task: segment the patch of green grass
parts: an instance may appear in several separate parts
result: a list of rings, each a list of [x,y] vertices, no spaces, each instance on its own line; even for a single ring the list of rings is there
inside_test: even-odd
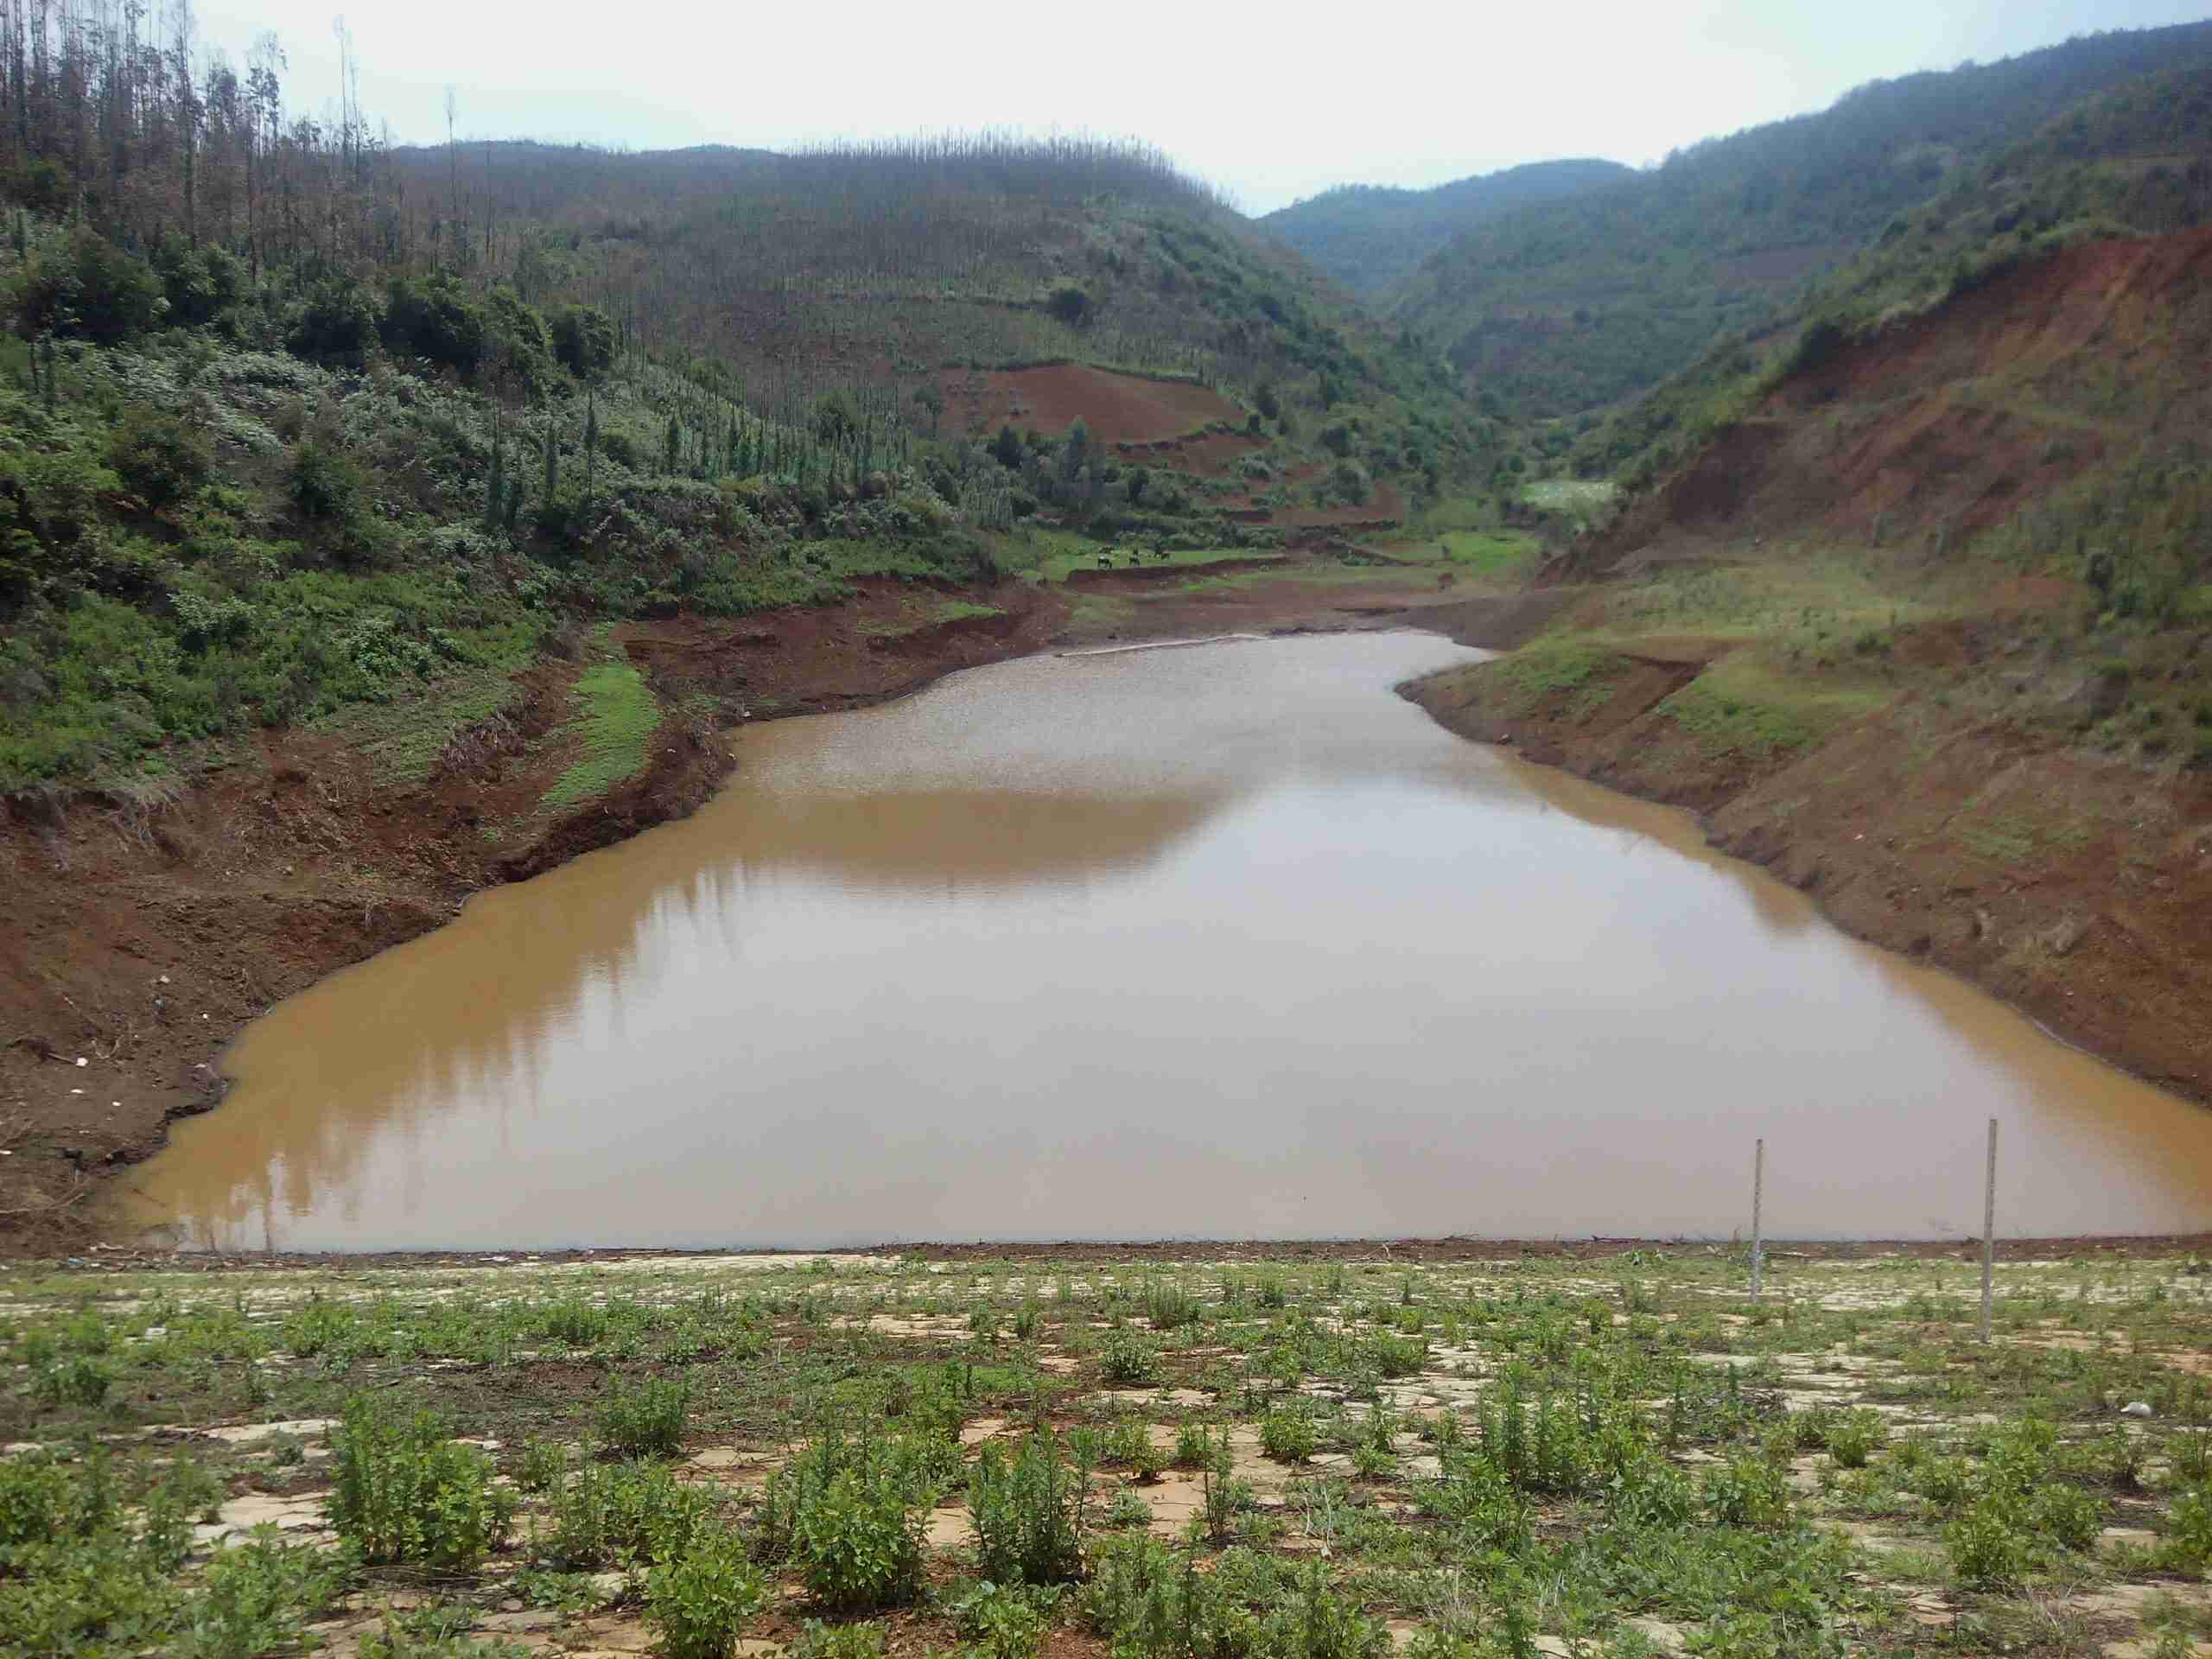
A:
[[[1581,689],[1599,678],[1609,677],[1622,666],[1621,659],[1611,650],[1570,638],[1541,639],[1497,662],[1497,671],[1529,702]]]
[[[1502,576],[1520,572],[1535,560],[1540,546],[1535,538],[1518,531],[1464,530],[1446,531],[1427,545],[1440,549],[1440,561],[1481,576]]]
[[[1709,750],[1762,757],[1808,747],[1822,740],[1846,723],[1887,706],[1896,694],[1886,689],[1814,684],[1774,674],[1754,665],[1725,662],[1715,664],[1656,705],[1658,711],[1694,735]]]
[[[454,676],[423,692],[386,704],[359,706],[314,723],[316,729],[331,732],[367,758],[378,782],[398,785],[423,782],[454,738],[495,715],[518,700],[521,691],[505,667]]]
[[[1147,545],[1135,540],[1113,544],[1112,569],[1170,568],[1226,562],[1237,562],[1276,557],[1279,550],[1270,548],[1212,547],[1165,550],[1166,558],[1155,557]],[[1058,541],[1034,567],[1046,582],[1062,582],[1074,571],[1097,569],[1099,555],[1109,550],[1107,543],[1079,539],[1071,545]],[[1142,556],[1132,558],[1132,554],[1141,546]]]
[[[2017,817],[1996,817],[1983,823],[1953,825],[1953,833],[1957,840],[1980,856],[2001,862],[2023,862],[2033,854],[2037,843],[2032,826]]]
[[[1077,592],[1070,601],[1070,625],[1073,630],[1093,634],[1110,633],[1134,627],[1141,610],[1140,601],[1125,596]]]
[[[1533,481],[1525,486],[1521,493],[1524,504],[1539,511],[1558,514],[1585,523],[1601,520],[1610,513],[1620,493],[1620,486],[1610,481],[1557,479]]]
[[[912,607],[893,617],[872,620],[862,624],[862,632],[872,638],[899,638],[946,623],[976,617],[994,617],[1005,614],[1001,607],[958,598],[933,596],[918,610]]]
[[[584,755],[546,792],[542,804],[553,807],[568,806],[602,792],[644,769],[649,741],[660,722],[660,710],[652,692],[636,669],[625,662],[595,664],[582,675],[572,692],[581,711],[568,729],[580,737]]]

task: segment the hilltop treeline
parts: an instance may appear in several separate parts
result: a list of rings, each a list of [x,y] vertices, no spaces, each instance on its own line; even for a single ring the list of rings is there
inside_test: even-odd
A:
[[[1592,159],[1567,159],[1526,164],[1421,190],[1366,185],[1343,185],[1267,215],[1259,222],[1364,300],[1386,303],[1395,298],[1424,260],[1462,232],[1525,206],[1568,196],[1632,177],[1632,169],[1616,162]]]
[[[52,5],[46,0],[0,0],[0,177],[10,199],[30,212],[89,222],[124,244],[152,247],[174,236],[192,245],[211,241],[236,252],[257,272],[268,262],[391,260],[406,255],[406,230],[387,145],[372,130],[353,95],[349,43],[346,97],[335,118],[316,118],[287,110],[284,87],[285,53],[275,35],[260,36],[243,72],[222,56],[203,57],[190,0],[158,7]]]
[[[980,134],[825,147],[785,155],[715,148],[639,156],[522,143],[404,148],[392,157],[412,214],[434,198],[469,226],[454,256],[463,271],[511,283],[526,300],[559,293],[607,309],[626,334],[654,350],[718,359],[747,381],[816,393],[835,385],[911,377],[949,366],[998,366],[1065,359],[1249,389],[1262,379],[1324,374],[1403,394],[1441,392],[1420,353],[1408,353],[1228,209],[1213,191],[1141,143]]]

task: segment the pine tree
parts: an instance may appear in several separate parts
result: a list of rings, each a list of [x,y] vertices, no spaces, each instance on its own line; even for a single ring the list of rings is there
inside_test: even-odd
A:
[[[506,495],[504,475],[503,436],[502,425],[495,416],[491,447],[483,527],[487,534],[496,536],[501,530]]]
[[[672,411],[669,417],[664,441],[664,473],[672,475],[679,471],[682,439],[682,430],[677,416]]]
[[[543,502],[549,509],[556,499],[558,483],[558,455],[556,423],[549,410],[545,431],[543,454]]]
[[[595,391],[588,390],[588,403],[584,439],[586,467],[585,503],[588,511],[595,493],[595,453],[600,436],[595,411]]]

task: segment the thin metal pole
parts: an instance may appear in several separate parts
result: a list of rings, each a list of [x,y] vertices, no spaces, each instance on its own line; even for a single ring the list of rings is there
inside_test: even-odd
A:
[[[1763,1212],[1764,1137],[1756,1141],[1755,1152],[1751,1259],[1751,1300],[1756,1304],[1760,1299],[1763,1285]]]
[[[1988,1121],[1987,1153],[1986,1178],[1985,1218],[1982,1259],[1980,1340],[1986,1344],[1991,1340],[1996,1172],[1997,1168],[1998,1120],[1993,1116]]]

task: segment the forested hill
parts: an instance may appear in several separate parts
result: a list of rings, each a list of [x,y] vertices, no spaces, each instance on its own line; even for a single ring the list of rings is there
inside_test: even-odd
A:
[[[258,728],[346,719],[355,707],[461,683],[486,696],[616,619],[681,611],[721,615],[850,597],[867,582],[994,584],[1020,524],[1191,550],[1399,516],[1438,497],[1497,436],[1475,429],[1447,372],[1155,152],[1139,145],[982,137],[775,154],[710,148],[636,156],[518,143],[394,149],[350,98],[333,119],[298,115],[288,100],[282,51],[259,48],[244,72],[141,32],[142,12],[2,8],[0,23],[0,798],[46,785],[163,789]]]
[[[714,149],[629,154],[516,143],[398,149],[386,159],[403,211],[403,253],[442,261],[469,280],[509,282],[527,302],[557,295],[600,306],[645,348],[718,360],[743,385],[806,393],[859,380],[906,383],[947,365],[1002,365],[1064,359],[1236,387],[1330,373],[1346,382],[1402,380],[1411,365],[1376,322],[1346,305],[1306,264],[1263,236],[1161,155],[1140,146],[978,137],[830,148],[787,154]]]
[[[1259,223],[1370,303],[1386,302],[1409,279],[1423,260],[1446,245],[1455,235],[1521,207],[1569,196],[1633,176],[1632,169],[1614,162],[1571,158],[1527,164],[1421,190],[1357,184],[1342,186],[1264,216]]]
[[[2212,52],[2182,55],[2175,67],[2128,81],[2069,106],[2028,137],[1974,168],[1959,169],[1933,199],[1891,219],[1872,245],[1793,303],[1757,339],[1726,339],[1694,365],[1583,435],[1569,454],[1575,470],[1642,486],[1690,456],[1765,396],[1785,372],[1824,360],[1857,337],[1873,336],[1961,299],[2009,273],[2087,242],[2167,236],[2212,225]],[[2145,367],[2111,387],[2128,417],[2150,416]],[[2158,329],[2145,331],[2146,348],[2186,357],[2178,342],[2162,348]]]
[[[1545,417],[1596,409],[1644,391],[1691,362],[1719,339],[1769,321],[1812,279],[1847,260],[1898,215],[1939,194],[2078,101],[2122,83],[2212,54],[2212,23],[2096,35],[1996,63],[1873,83],[1849,93],[1829,110],[1703,143],[1624,182],[1513,212],[1460,235],[1422,265],[1391,315],[1446,355],[1491,412]]]

